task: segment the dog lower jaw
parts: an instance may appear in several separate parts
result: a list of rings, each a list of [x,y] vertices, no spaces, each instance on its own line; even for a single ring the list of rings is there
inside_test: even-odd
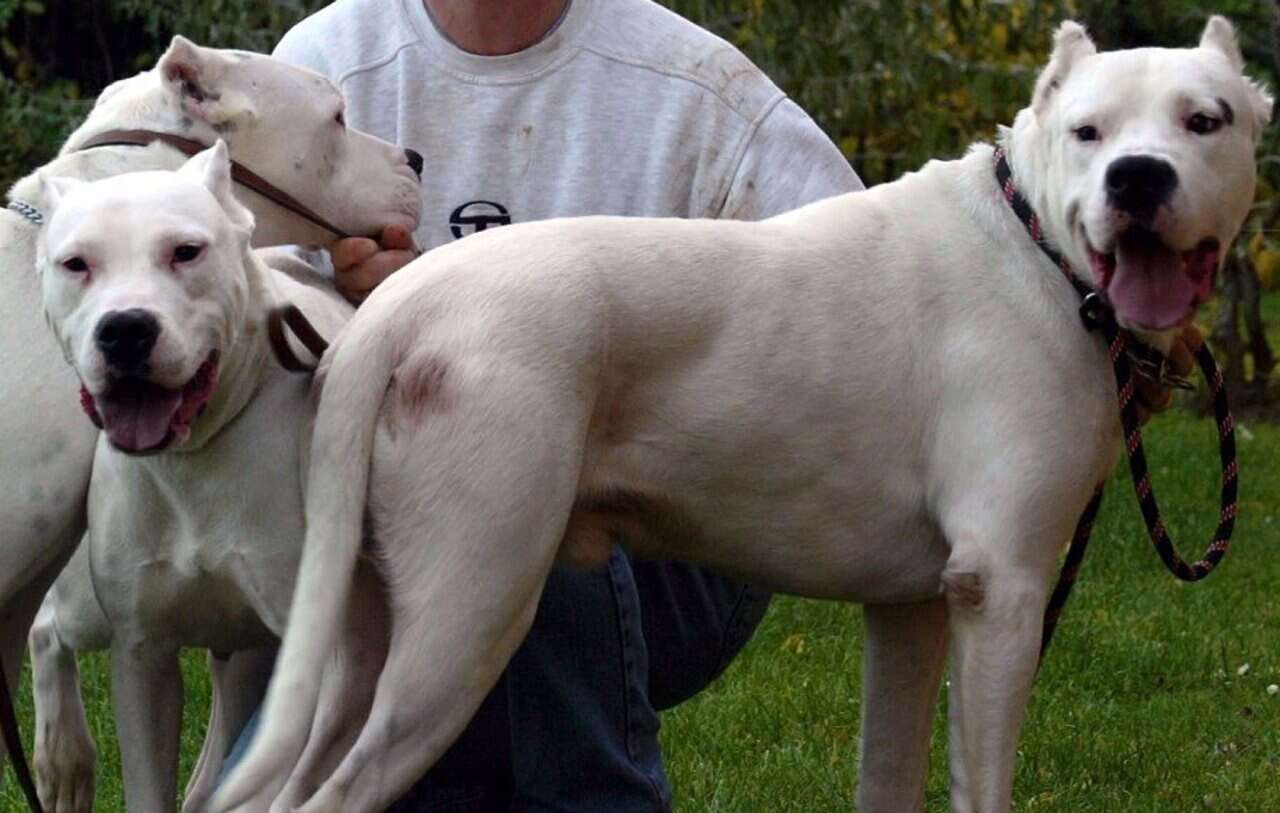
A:
[[[82,386],[81,395],[82,407],[94,424],[104,431],[113,448],[126,454],[135,455],[153,454],[184,442],[190,437],[194,420],[205,410],[216,388],[219,368],[219,352],[215,349],[210,352],[192,377],[182,387],[175,389],[166,388],[145,380],[119,379],[112,382],[104,392],[95,397]]]
[[[1178,251],[1169,246],[1155,233],[1140,226],[1131,226],[1118,236],[1109,250],[1096,250],[1086,236],[1085,241],[1094,283],[1106,294],[1121,323],[1133,329],[1157,332],[1176,329],[1189,324],[1198,306],[1210,298],[1220,258],[1220,241],[1214,237],[1205,237],[1192,250]]]

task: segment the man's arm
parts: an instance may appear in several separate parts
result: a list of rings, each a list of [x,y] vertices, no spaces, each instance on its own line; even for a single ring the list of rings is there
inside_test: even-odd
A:
[[[763,219],[827,197],[863,189],[863,185],[845,157],[813,120],[794,101],[784,97],[763,116],[750,135],[719,214],[723,218],[749,220]]]

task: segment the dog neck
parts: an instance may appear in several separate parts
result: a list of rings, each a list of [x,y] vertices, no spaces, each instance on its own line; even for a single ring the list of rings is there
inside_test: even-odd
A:
[[[1055,221],[1051,216],[1053,208],[1048,192],[1048,186],[1037,168],[1047,164],[1046,156],[1036,155],[1036,147],[1040,140],[1029,137],[1029,129],[1038,127],[1028,110],[1023,110],[1018,115],[1012,128],[1001,127],[996,143],[1005,150],[1018,190],[1040,218],[1045,234],[1052,247],[1072,262],[1073,274],[1077,265],[1071,251],[1072,247],[1066,235],[1061,234]],[[1081,278],[1087,285],[1091,282],[1086,278]]]
[[[47,177],[69,177],[87,181],[94,181],[132,171],[171,171],[179,169],[187,158],[178,151],[161,143],[145,147],[102,147],[89,152],[73,152],[56,158],[39,171]],[[41,211],[47,211],[50,205],[36,172],[15,182],[6,195],[11,200],[20,200],[34,206]]]
[[[198,451],[208,444],[223,428],[240,414],[256,394],[273,369],[274,364],[265,330],[266,315],[275,300],[265,281],[270,272],[250,248],[245,248],[242,260],[247,283],[246,296],[247,307],[241,308],[241,317],[222,352],[217,388],[204,413],[193,424],[191,437],[174,451],[185,452]]]

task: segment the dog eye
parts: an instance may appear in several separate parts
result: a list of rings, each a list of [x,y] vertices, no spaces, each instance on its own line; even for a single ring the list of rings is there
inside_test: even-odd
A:
[[[176,247],[173,252],[173,262],[178,263],[186,263],[195,260],[202,252],[202,246],[194,244],[184,244]]]
[[[1193,133],[1200,135],[1210,134],[1218,129],[1222,124],[1222,120],[1202,113],[1197,113],[1190,116],[1186,123],[1187,129]]]
[[[77,256],[68,259],[62,262],[62,267],[69,272],[78,273],[88,272],[88,265],[82,258]]]
[[[1096,141],[1100,139],[1100,135],[1096,127],[1090,125],[1086,125],[1077,128],[1073,131],[1076,137],[1079,141],[1086,142]]]
[[[334,115],[334,121],[340,126],[345,127],[346,125],[344,112],[340,111]]]

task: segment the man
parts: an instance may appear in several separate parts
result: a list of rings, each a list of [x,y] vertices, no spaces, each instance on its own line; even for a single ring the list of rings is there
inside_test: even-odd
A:
[[[342,240],[331,248],[337,285],[358,302],[381,280],[424,250],[509,222],[594,214],[759,219],[862,186],[846,160],[810,118],[731,45],[646,0],[341,0],[290,30],[274,55],[325,74],[344,90],[349,108],[335,120],[412,147],[425,155],[423,220],[414,236],[389,228],[380,240]],[[684,565],[632,562],[616,548],[607,566],[588,573],[558,568],[549,581],[530,635],[466,733],[400,809],[413,810],[651,811],[670,808],[670,792],[657,743],[658,709],[680,702],[703,688],[744,645],[766,608],[768,596]]]

